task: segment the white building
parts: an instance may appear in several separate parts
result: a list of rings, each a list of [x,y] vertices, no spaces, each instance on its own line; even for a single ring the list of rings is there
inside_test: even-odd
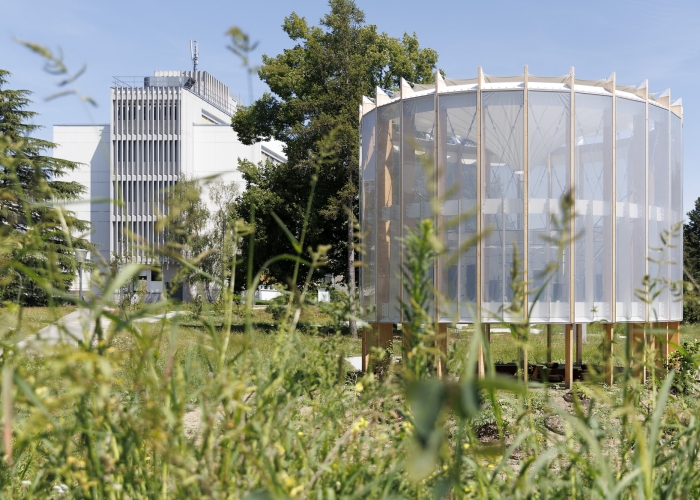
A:
[[[237,181],[241,189],[245,188],[237,166],[239,157],[256,163],[263,160],[286,161],[281,143],[274,141],[247,146],[240,143],[231,127],[231,118],[238,104],[228,87],[206,72],[178,71],[156,71],[153,77],[129,78],[115,78],[110,93],[110,123],[95,125],[54,125],[53,139],[59,146],[54,152],[54,156],[84,164],[66,179],[80,182],[88,188],[83,201],[70,206],[80,219],[91,221],[94,232],[88,237],[107,261],[114,255],[131,256],[132,262],[152,264],[153,250],[164,244],[163,234],[154,230],[158,216],[167,212],[162,195],[184,176],[189,179],[215,177],[226,182]],[[146,280],[148,293],[159,294],[177,270],[171,263],[163,262],[162,272],[143,272],[140,279]],[[129,230],[151,248],[142,249],[128,241]]]

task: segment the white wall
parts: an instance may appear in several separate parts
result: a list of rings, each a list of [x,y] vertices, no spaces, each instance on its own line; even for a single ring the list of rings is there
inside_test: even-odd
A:
[[[109,252],[110,193],[109,130],[109,125],[56,125],[53,129],[53,141],[59,145],[54,151],[54,156],[83,164],[61,180],[78,182],[86,186],[86,191],[81,202],[68,204],[67,208],[76,212],[77,216],[81,219],[90,221],[93,225],[93,231],[89,238],[92,243],[102,252]]]

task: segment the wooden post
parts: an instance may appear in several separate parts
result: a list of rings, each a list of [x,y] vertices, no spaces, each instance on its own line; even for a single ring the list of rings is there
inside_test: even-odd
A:
[[[437,333],[438,337],[437,342],[437,346],[441,355],[439,356],[437,366],[437,373],[439,378],[441,378],[447,374],[445,365],[447,350],[447,329],[448,325],[445,323],[438,323],[438,329]]]
[[[575,325],[576,327],[576,364],[582,367],[582,324],[579,323]]]
[[[371,363],[370,358],[371,348],[375,346],[378,335],[378,323],[374,322],[367,327],[362,329],[362,371],[366,372],[370,369]]]
[[[661,323],[661,328],[665,332],[657,332],[656,336],[659,341],[658,343],[659,353],[659,357],[656,364],[660,369],[664,369],[668,362],[669,348],[670,332],[671,322]]]
[[[676,351],[678,346],[680,346],[680,322],[670,322],[669,325],[669,344],[668,355]]]
[[[552,326],[551,324],[547,324],[547,334],[546,332],[547,338],[547,363],[551,363],[552,361]]]
[[[645,366],[646,362],[646,326],[643,324],[638,324],[630,324],[631,344],[630,354],[632,358],[631,361],[633,368],[633,374],[638,377],[642,384],[646,383],[646,375],[647,375]]]
[[[605,331],[605,344],[604,342],[605,350],[605,383],[610,386],[613,386],[614,378],[613,350],[614,334],[614,323],[607,323],[604,325]]]
[[[573,384],[573,337],[573,325],[571,324],[564,325],[565,347],[565,374],[564,381],[566,389],[571,389]]]
[[[486,325],[483,324],[480,326],[482,334],[482,342],[478,345],[477,362],[477,370],[478,378],[481,379],[485,378],[486,371],[483,345],[487,342]]]

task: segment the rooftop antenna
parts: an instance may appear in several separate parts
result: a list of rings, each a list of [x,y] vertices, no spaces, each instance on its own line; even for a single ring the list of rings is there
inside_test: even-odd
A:
[[[193,62],[193,73],[197,73],[198,57],[198,44],[196,40],[190,40],[190,46],[191,58]]]

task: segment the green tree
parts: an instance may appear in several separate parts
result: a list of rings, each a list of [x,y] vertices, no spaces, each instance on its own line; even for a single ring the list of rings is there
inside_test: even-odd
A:
[[[73,212],[61,206],[63,202],[80,199],[86,188],[78,183],[61,180],[68,172],[76,169],[79,164],[45,155],[47,151],[58,145],[29,136],[40,127],[29,123],[36,113],[27,109],[31,102],[28,97],[31,91],[6,89],[10,72],[0,69],[0,243],[0,301],[18,301],[27,305],[43,305],[49,302],[53,291],[66,291],[75,277],[74,248],[89,248],[89,242],[77,236],[90,228],[89,223],[78,219]]]
[[[252,205],[256,213],[254,265],[259,266],[271,256],[289,252],[290,244],[271,215],[273,211],[295,236],[299,236],[310,183],[315,170],[312,166],[322,138],[334,131],[334,150],[322,161],[307,239],[309,247],[314,248],[319,244],[332,244],[327,270],[334,274],[345,274],[350,293],[354,295],[355,277],[353,221],[357,214],[359,130],[358,109],[363,95],[373,96],[377,86],[387,89],[398,89],[402,77],[413,83],[432,83],[438,55],[434,50],[420,47],[415,34],[396,39],[378,31],[375,25],[365,24],[365,16],[352,0],[330,0],[330,12],[321,19],[320,26],[311,26],[294,12],[284,20],[282,29],[297,45],[274,57],[265,56],[258,74],[271,90],[249,106],[240,108],[231,123],[244,145],[273,138],[283,142],[288,159],[286,164],[254,166],[247,165],[243,172],[248,188],[239,200],[239,214],[248,221]],[[291,264],[281,263],[269,270],[272,276],[282,281],[291,275]],[[244,241],[242,251],[246,257],[248,243]],[[350,332],[356,335],[353,321]]]
[[[700,322],[700,301],[698,295],[699,290],[696,288],[700,283],[700,198],[696,199],[694,209],[687,213],[688,222],[683,225],[683,263],[686,276],[691,285],[684,295],[684,321],[691,323],[696,323]]]

